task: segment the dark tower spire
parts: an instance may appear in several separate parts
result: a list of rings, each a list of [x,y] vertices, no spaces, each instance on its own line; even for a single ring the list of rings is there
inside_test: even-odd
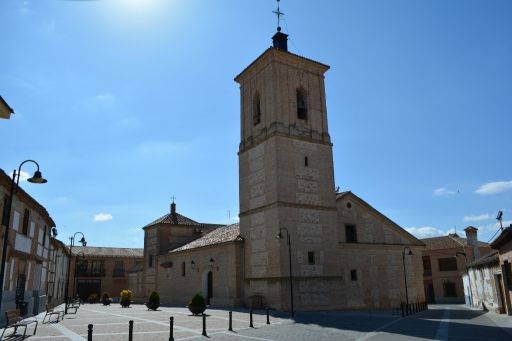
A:
[[[280,11],[280,5],[279,7],[280,0],[277,0],[277,10],[273,11],[274,15],[275,13],[277,17],[277,33],[272,37],[273,41],[273,47],[281,49],[287,51],[287,39],[288,35],[281,32],[280,21],[281,16],[284,16],[284,13]]]

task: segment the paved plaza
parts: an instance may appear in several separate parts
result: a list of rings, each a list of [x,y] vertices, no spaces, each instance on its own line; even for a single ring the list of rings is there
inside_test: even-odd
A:
[[[75,315],[67,315],[64,320],[57,323],[41,323],[44,313],[37,317],[40,321],[36,335],[27,338],[31,340],[87,340],[87,325],[93,323],[93,340],[128,340],[129,321],[134,320],[133,341],[169,340],[169,317],[174,316],[174,340],[181,340],[289,340],[352,340],[365,341],[390,340],[491,340],[496,341],[512,339],[512,317],[492,314],[458,305],[445,305],[431,306],[429,310],[404,318],[387,311],[358,311],[298,313],[292,321],[286,314],[271,314],[270,325],[266,324],[265,310],[254,312],[252,329],[249,325],[249,314],[247,310],[233,310],[233,332],[228,331],[228,310],[214,309],[207,309],[207,337],[202,335],[202,317],[191,315],[187,308],[177,307],[162,307],[157,311],[149,311],[142,305],[133,305],[129,308],[121,308],[118,303],[107,307],[100,304],[83,304]],[[29,334],[34,329],[30,327]]]

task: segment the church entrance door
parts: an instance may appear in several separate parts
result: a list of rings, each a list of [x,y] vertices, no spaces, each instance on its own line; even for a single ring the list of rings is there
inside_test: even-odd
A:
[[[211,271],[209,273],[208,271],[207,282],[207,304],[210,304],[210,300],[213,296],[213,275]]]

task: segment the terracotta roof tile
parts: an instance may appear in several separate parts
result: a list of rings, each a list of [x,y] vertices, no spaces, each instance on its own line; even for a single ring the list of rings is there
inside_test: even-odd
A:
[[[204,230],[208,231],[226,225],[200,223],[178,213],[169,213],[159,218],[143,227],[144,228],[159,224],[181,225],[201,227],[204,232]]]
[[[429,250],[447,249],[454,248],[459,248],[463,246],[468,246],[467,239],[459,237],[457,234],[451,234],[447,236],[436,237],[421,239],[425,244]],[[485,246],[489,246],[489,244],[484,242],[478,241],[480,247]]]
[[[474,268],[486,267],[499,264],[499,254],[497,250],[492,250],[492,251],[480,258],[472,262],[467,265],[468,268],[470,268],[476,267]]]
[[[74,256],[81,255],[92,257],[116,257],[143,258],[143,248],[121,248],[107,247],[73,246],[72,252]]]
[[[239,224],[237,223],[231,225],[220,227],[210,232],[202,237],[169,252],[172,253],[187,250],[228,242],[234,241],[240,239],[240,231]]]

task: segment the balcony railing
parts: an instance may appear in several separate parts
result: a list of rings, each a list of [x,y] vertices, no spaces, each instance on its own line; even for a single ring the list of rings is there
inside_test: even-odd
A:
[[[105,277],[105,270],[103,269],[83,269],[77,268],[75,275],[78,277]]]
[[[113,272],[113,277],[123,277],[125,276],[125,272],[124,269],[114,269]]]

